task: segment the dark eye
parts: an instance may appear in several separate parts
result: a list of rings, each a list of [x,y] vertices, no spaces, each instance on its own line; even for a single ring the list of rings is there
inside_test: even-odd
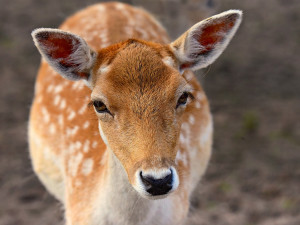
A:
[[[182,105],[185,105],[187,102],[187,98],[188,100],[189,94],[186,92],[184,92],[180,97],[178,100],[176,107],[177,108]]]
[[[105,104],[101,101],[94,101],[93,104],[95,108],[95,110],[99,113],[110,113]]]

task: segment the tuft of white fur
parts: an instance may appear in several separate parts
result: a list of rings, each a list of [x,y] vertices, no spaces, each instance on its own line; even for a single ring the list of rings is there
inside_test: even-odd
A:
[[[162,60],[164,64],[171,67],[175,67],[176,64],[175,63],[173,59],[169,56],[165,57],[162,59]]]

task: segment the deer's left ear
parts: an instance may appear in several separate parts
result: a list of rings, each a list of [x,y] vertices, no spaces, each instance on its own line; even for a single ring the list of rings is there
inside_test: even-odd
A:
[[[203,68],[209,65],[215,61],[225,49],[240,25],[242,18],[242,11],[238,10],[230,10],[214,16],[200,22],[196,24],[192,27],[180,37],[169,45],[179,62],[179,66],[181,71],[188,69],[195,70]]]

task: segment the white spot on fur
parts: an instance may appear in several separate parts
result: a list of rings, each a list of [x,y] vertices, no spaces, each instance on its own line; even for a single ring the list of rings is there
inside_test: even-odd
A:
[[[58,124],[62,127],[64,123],[63,116],[62,114],[58,116]]]
[[[41,95],[37,97],[37,103],[39,103],[40,104],[43,100],[43,95],[42,97]]]
[[[54,124],[52,122],[49,127],[49,130],[50,134],[55,134],[56,130],[56,128]]]
[[[49,85],[47,88],[47,92],[50,93],[51,93],[54,88],[54,85]]]
[[[189,118],[189,123],[193,125],[195,124],[195,117],[192,115],[190,115]]]
[[[64,109],[66,106],[66,100],[64,99],[62,99],[59,107],[60,109]]]
[[[96,148],[98,144],[98,142],[97,141],[93,141],[92,146],[92,148]]]
[[[115,5],[116,9],[120,10],[124,10],[125,9],[125,5],[121,3],[116,3]]]
[[[106,32],[103,32],[99,34],[99,38],[103,39],[102,40],[102,42],[106,42],[107,41],[107,37],[108,37]]]
[[[86,154],[89,150],[90,141],[88,140],[86,140],[83,146],[83,150]]]
[[[86,158],[83,162],[81,170],[81,173],[85,176],[89,175],[92,171],[94,163],[93,159],[89,158],[87,160]]]
[[[72,157],[68,162],[68,169],[71,175],[71,176],[75,177],[77,173],[79,165],[81,162],[83,158],[83,157],[82,153],[78,153],[78,154]]]
[[[75,149],[79,150],[81,148],[82,144],[80,141],[76,141],[75,143],[75,147],[74,145]]]
[[[176,156],[175,162],[177,165],[180,160],[182,162],[185,167],[186,165],[187,167],[188,163],[186,152],[183,152],[179,149]]]
[[[58,105],[61,97],[59,96],[61,95],[56,95],[54,99],[53,105],[54,104],[56,107]]]
[[[105,32],[104,32],[100,34],[99,37],[101,39],[102,45],[101,47],[103,48],[107,46],[108,44],[108,34]]]
[[[84,114],[84,113],[87,108],[87,104],[84,104],[78,111],[78,112],[80,115]]]
[[[89,127],[90,123],[91,122],[87,121],[83,124],[83,129],[87,129]]]
[[[201,108],[201,103],[198,101],[195,102],[195,106],[197,109]]]
[[[78,82],[74,82],[72,86],[72,89],[77,90],[82,90],[84,87],[85,86],[83,82],[81,81],[76,81]]]
[[[43,119],[44,117],[44,122],[47,123],[50,121],[50,115],[46,108],[44,107],[41,108]]]
[[[184,122],[182,123],[182,127],[181,127],[183,131],[187,132],[188,131],[190,130],[189,125],[188,123]]]
[[[74,119],[76,115],[76,113],[72,110],[68,116],[67,119],[70,120]]]
[[[61,85],[57,85],[54,89],[54,93],[56,94],[60,93],[63,89],[63,86]]]
[[[103,13],[106,9],[107,8],[103,5],[98,5],[98,9],[100,13]]]
[[[184,143],[182,143],[186,145],[185,146],[189,148],[190,146],[190,137],[191,133],[189,124],[185,122],[183,123],[182,124],[181,129],[181,133],[182,131],[185,137],[186,137]]]
[[[78,80],[77,82],[73,82],[72,87],[72,89],[76,90],[80,85],[80,83]]]
[[[75,153],[75,143],[70,143],[68,149],[67,150],[68,154],[72,154],[71,155]]]
[[[49,71],[52,76],[54,76],[58,75],[54,70],[50,68],[50,70]]]
[[[79,127],[77,126],[72,127],[74,128],[67,128],[66,131],[66,135],[69,136],[74,136],[77,132],[79,129]]]
[[[186,140],[183,134],[181,132],[179,138],[180,143],[185,143],[186,141]]]

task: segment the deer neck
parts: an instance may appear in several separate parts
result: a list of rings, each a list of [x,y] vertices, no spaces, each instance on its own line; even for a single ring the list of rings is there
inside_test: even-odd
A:
[[[149,224],[144,222],[148,220],[151,225],[151,220],[155,215],[158,205],[155,201],[145,199],[138,194],[133,188],[129,182],[125,170],[118,159],[110,148],[107,148],[108,153],[106,181],[105,189],[102,193],[99,212],[102,211],[101,216],[103,215],[106,218],[101,218],[97,217],[98,222],[100,218],[100,223],[96,222],[95,224],[114,224],[118,225],[135,224]],[[105,216],[102,212],[105,211]]]

